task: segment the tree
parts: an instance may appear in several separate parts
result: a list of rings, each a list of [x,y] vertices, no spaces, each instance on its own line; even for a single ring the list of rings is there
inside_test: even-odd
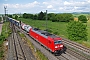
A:
[[[12,15],[8,15],[8,17],[12,18]]]
[[[52,22],[56,22],[56,14],[52,13],[49,13],[48,15],[48,19],[52,21]]]
[[[33,19],[33,14],[29,14],[25,13],[23,14],[23,18],[28,18]]]
[[[57,19],[61,22],[68,22],[72,20],[74,20],[73,15],[69,13],[62,13],[64,14],[59,14],[57,15]]]
[[[38,15],[38,19],[40,20],[44,20],[45,14],[41,11]]]
[[[19,18],[17,17],[19,16],[15,15],[15,19]]]
[[[38,17],[35,13],[35,15],[33,15],[33,19],[36,20],[38,19]]]
[[[68,13],[59,14],[49,13],[48,15],[48,19],[49,19],[54,22],[68,22],[72,20],[74,20],[74,18],[72,14]]]
[[[2,18],[1,16],[0,18],[0,22],[1,22]]]
[[[23,16],[23,18],[28,18],[27,13],[24,13]]]
[[[87,20],[86,16],[82,15],[81,14],[78,18],[78,20],[83,22],[84,24],[85,22],[86,24]]]
[[[33,19],[33,14],[27,14],[28,16],[28,18]]]
[[[86,27],[88,27],[86,25],[82,23],[77,21],[72,21],[74,22],[69,22],[68,26],[67,27],[68,38],[71,40],[77,40],[75,41],[80,40],[85,40],[86,42],[87,38],[87,31]]]

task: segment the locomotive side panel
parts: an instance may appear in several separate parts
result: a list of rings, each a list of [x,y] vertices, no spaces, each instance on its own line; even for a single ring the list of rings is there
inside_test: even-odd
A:
[[[49,41],[47,37],[44,37],[38,34],[33,31],[32,30],[31,28],[29,34],[29,35],[35,39],[37,40],[35,41],[37,41],[43,45],[44,46],[51,51],[55,50],[54,49],[53,46],[54,46],[52,42]]]
[[[48,43],[47,41],[48,45],[48,46],[50,50],[50,51],[54,52],[55,50],[54,46],[54,42],[52,38],[48,37]]]

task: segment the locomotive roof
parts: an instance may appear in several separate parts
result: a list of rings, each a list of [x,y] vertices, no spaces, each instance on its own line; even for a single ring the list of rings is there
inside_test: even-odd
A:
[[[53,38],[57,38],[57,36],[46,31],[41,30],[37,28],[32,29],[36,31],[37,31],[46,36],[49,36]]]

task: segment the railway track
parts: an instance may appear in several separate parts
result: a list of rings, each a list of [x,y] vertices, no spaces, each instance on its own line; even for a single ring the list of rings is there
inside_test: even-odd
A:
[[[63,40],[62,40],[64,44],[73,48],[81,52],[90,56],[90,48],[87,48],[77,43],[71,41],[63,38]]]
[[[57,56],[58,59],[61,60],[69,60],[69,59],[62,55],[61,56]]]
[[[11,48],[10,52],[12,49],[12,58],[7,59],[10,60],[26,60],[26,58],[23,50],[19,40],[20,40],[17,35],[14,25],[12,27],[12,32],[13,32],[11,36],[11,38],[10,45],[11,43],[10,48]],[[11,55],[10,53],[9,58]]]
[[[52,55],[50,55],[51,53],[49,52],[44,53],[46,51],[42,49],[40,49],[40,46],[37,48],[40,49],[41,52],[44,53],[49,58],[49,60],[52,60],[53,59],[54,60],[57,59],[57,60],[90,60],[90,58],[87,56],[79,52],[73,50],[72,48],[70,48],[71,46],[73,46],[73,45],[71,45],[72,43],[69,42],[63,41],[65,45],[67,45],[66,47],[67,47],[67,49],[66,52],[65,52],[66,54],[63,54],[63,53],[61,55],[58,56],[54,56],[54,58],[51,59],[50,58]],[[25,31],[22,31],[22,33],[24,33],[27,38],[30,39],[32,43],[38,46],[38,44],[37,43],[33,43],[34,40],[27,35],[27,36]],[[49,53],[50,56],[48,56],[48,54],[46,54],[46,53]],[[21,31],[21,30],[19,29]],[[69,43],[70,43],[70,44]],[[68,44],[68,45],[67,44]],[[76,44],[75,44],[76,45]],[[70,45],[70,46],[69,46]],[[68,46],[69,46],[69,47]],[[55,58],[56,57],[56,58]]]
[[[12,32],[14,33],[12,33],[9,41],[8,52],[8,60],[36,60],[31,50],[26,44],[23,40],[22,42],[22,40],[18,34],[17,35],[17,31],[15,27],[14,26],[13,24],[12,28]]]
[[[66,51],[65,53],[67,54],[62,53],[64,54],[62,54],[57,56],[55,56],[49,52],[50,51],[45,52],[46,49],[43,50],[43,47],[30,37],[27,35],[25,31],[20,31],[25,34],[25,35],[35,46],[37,48],[46,56],[47,56],[49,60],[81,60],[77,58]],[[19,30],[20,30],[20,29],[19,28]],[[39,46],[38,47],[38,45],[39,45]],[[53,57],[52,58],[52,56],[53,56]]]
[[[69,47],[68,46],[67,52],[71,54],[71,55],[76,57],[77,58],[81,60],[90,60],[89,56],[86,56],[86,55],[79,52]]]
[[[64,55],[63,53],[59,56],[55,56],[60,60],[90,60],[90,56],[89,56],[78,51],[74,49],[69,46],[65,45],[67,48],[66,52],[65,53]]]

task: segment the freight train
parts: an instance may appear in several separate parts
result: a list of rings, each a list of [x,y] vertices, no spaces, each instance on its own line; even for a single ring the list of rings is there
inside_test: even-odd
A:
[[[19,27],[20,27],[28,33],[28,35],[35,39],[37,41],[45,47],[50,51],[54,53],[57,53],[61,51],[62,49],[63,51],[64,45],[62,43],[62,38],[59,37],[46,31],[38,29],[38,28],[31,27],[31,26],[24,23],[20,23],[19,21],[8,17],[8,20],[12,23]]]

